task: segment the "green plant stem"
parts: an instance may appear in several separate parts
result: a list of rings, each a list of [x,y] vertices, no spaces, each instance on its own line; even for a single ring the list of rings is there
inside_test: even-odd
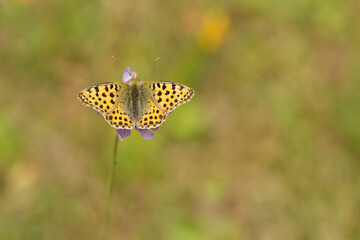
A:
[[[107,189],[106,209],[105,210],[105,229],[104,240],[107,240],[108,238],[109,225],[110,215],[109,217],[110,209],[110,204],[112,191],[113,181],[115,173],[115,169],[117,162],[116,158],[117,154],[118,139],[117,133],[116,135],[113,152],[113,159],[111,168],[110,173]]]

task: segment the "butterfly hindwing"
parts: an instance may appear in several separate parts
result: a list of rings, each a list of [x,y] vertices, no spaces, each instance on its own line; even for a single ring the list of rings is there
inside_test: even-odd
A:
[[[144,129],[155,128],[159,126],[166,120],[167,114],[168,113],[164,112],[155,105],[152,100],[148,99],[146,104],[147,108],[147,110],[140,120],[137,127],[140,129]]]
[[[99,112],[103,114],[108,114],[116,108],[115,105],[122,92],[126,91],[129,87],[129,85],[124,83],[102,83],[83,90],[78,94],[78,98],[84,105],[89,106]]]
[[[167,113],[171,112],[179,106],[191,100],[194,95],[194,91],[190,88],[181,84],[170,82],[149,82],[141,84],[152,93],[152,97],[155,101],[156,105],[158,105],[161,109]]]
[[[123,106],[124,102],[122,101],[120,101],[118,105],[112,112],[107,114],[103,114],[106,121],[112,126],[116,128],[125,129],[132,129],[134,126],[133,122],[129,116],[128,114],[123,111]]]

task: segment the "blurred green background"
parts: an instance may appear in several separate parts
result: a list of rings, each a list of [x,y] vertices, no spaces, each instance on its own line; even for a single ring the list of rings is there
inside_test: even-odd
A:
[[[144,69],[141,79],[147,81],[164,80],[182,83],[193,88],[196,93],[194,98],[171,114],[152,140],[145,140],[135,131],[124,142],[120,142],[111,209],[110,239],[190,240],[285,239],[360,239],[360,5],[359,1],[335,0],[315,0],[274,1],[258,0],[195,1],[35,0],[0,0],[0,239],[99,239],[103,233],[106,192],[115,134],[115,130],[91,109],[83,106],[77,99],[77,92],[98,82],[121,81],[123,66],[139,73]],[[151,63],[158,55],[160,59],[156,64]]]

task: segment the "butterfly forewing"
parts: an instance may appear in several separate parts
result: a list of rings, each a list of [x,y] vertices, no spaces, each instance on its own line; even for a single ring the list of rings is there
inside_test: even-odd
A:
[[[93,108],[97,111],[103,114],[107,114],[117,107],[114,105],[118,103],[118,99],[124,91],[128,90],[129,85],[124,83],[102,83],[89,88],[85,89],[78,94],[78,98],[84,105],[89,106]]]
[[[194,95],[194,91],[190,88],[181,84],[169,82],[149,82],[143,83],[144,89],[149,89],[151,93],[156,105],[160,107],[161,109],[167,113],[171,112],[179,106],[191,100]]]

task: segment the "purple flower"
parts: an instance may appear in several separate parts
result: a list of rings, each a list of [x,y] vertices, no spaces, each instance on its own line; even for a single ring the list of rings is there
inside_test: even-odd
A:
[[[138,74],[135,72],[131,72],[131,71],[130,67],[128,67],[124,70],[123,75],[123,79],[122,77],[123,82],[129,84],[131,79]],[[154,133],[147,129],[139,129],[135,127],[135,130],[140,133],[143,139],[150,139],[154,137]],[[131,130],[127,129],[117,129],[117,133],[119,137],[120,140],[123,141],[123,139],[129,137],[131,134]],[[152,128],[151,130],[155,131],[160,127],[155,127],[157,128]],[[143,83],[143,81],[140,81],[140,83]]]
[[[131,134],[131,130],[127,129],[117,129],[116,132],[117,130],[117,134],[120,140],[123,141],[123,139],[129,137]]]
[[[131,72],[131,71],[130,67],[126,67],[128,68],[124,68],[126,69],[124,70],[122,79],[124,83],[129,84],[130,82],[130,81],[135,74],[136,76],[136,72]]]

